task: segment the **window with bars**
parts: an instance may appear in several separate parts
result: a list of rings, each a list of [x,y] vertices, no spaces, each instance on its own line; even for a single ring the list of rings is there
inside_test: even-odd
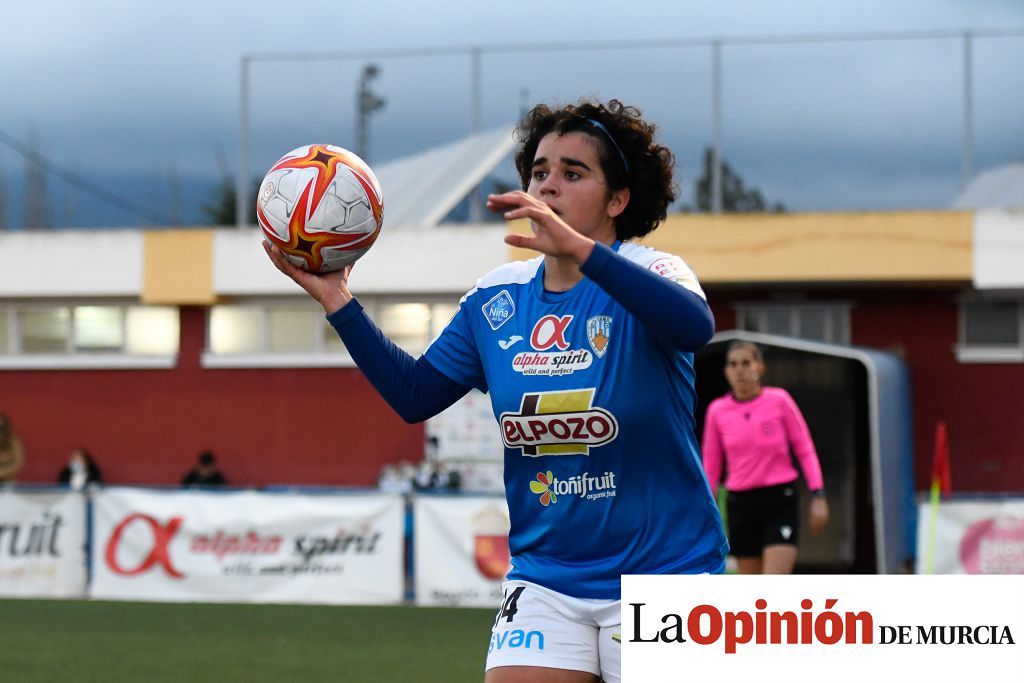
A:
[[[321,309],[312,302],[277,302],[255,301],[233,304],[215,305],[209,310],[207,347],[203,357],[203,364],[210,367],[229,367],[351,365],[351,360],[335,330],[327,323]],[[360,301],[369,316],[393,342],[413,355],[419,355],[440,332],[457,310],[457,304],[449,303],[361,297]]]
[[[772,302],[740,304],[736,306],[738,327],[744,330],[839,344],[850,344],[850,305],[842,302],[802,302],[794,303]]]
[[[990,299],[969,297],[962,300],[959,306],[959,329],[956,353],[961,362],[1024,362],[1024,302],[1017,299]]]
[[[62,305],[27,303],[0,303],[0,367],[74,367],[131,365],[170,366],[179,349],[179,316],[177,307],[97,303]]]

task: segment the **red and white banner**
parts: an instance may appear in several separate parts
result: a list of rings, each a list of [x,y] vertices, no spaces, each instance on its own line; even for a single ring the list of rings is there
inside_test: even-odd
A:
[[[23,492],[5,490],[0,492],[0,596],[81,598],[85,596],[86,578],[85,538],[86,518],[86,499],[84,494],[77,492]]]
[[[508,543],[509,521],[507,505],[503,497],[445,497],[417,496],[414,500],[415,598],[417,605],[493,607],[497,609],[503,597],[500,586],[509,568],[509,552]]]
[[[303,495],[294,493],[167,491],[109,487],[94,495],[93,554],[93,579],[90,593],[93,598],[168,601],[360,604],[396,604],[403,599],[403,564],[404,503],[400,496],[384,494]]]
[[[1024,574],[1024,498],[999,500],[943,501],[939,503],[936,520],[931,519],[934,513],[930,504],[926,502],[920,504],[918,512],[917,573],[924,573],[924,564],[930,552],[934,553],[932,570],[933,574]],[[934,528],[934,541],[930,537]]]
[[[888,681],[906,683],[1024,683],[1024,576],[812,575],[699,575],[695,576],[624,576],[622,582],[622,680],[626,682],[757,683],[856,683]]]

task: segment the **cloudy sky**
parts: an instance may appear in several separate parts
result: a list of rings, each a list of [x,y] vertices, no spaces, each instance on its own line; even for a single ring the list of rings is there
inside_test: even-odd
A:
[[[437,0],[422,4],[407,0],[306,0],[301,3],[242,1],[37,0],[33,3],[6,3],[0,11],[0,80],[4,85],[0,133],[33,145],[49,160],[115,194],[186,222],[202,220],[200,208],[223,173],[234,174],[237,165],[240,58],[246,54],[482,47],[483,128],[514,123],[523,101],[566,101],[589,95],[634,103],[660,124],[662,140],[677,152],[682,196],[690,201],[702,149],[711,138],[710,50],[705,47],[604,50],[486,52],[493,46],[629,41],[644,42],[683,38],[968,29],[1024,29],[1024,3],[1013,0],[583,0]],[[724,155],[747,182],[795,210],[938,208],[949,204],[961,185],[963,139],[962,42],[939,38],[927,40],[725,46],[723,53]],[[281,153],[300,145],[320,141],[355,147],[355,86],[365,59],[312,62],[259,61],[252,66],[250,175],[259,176]],[[372,121],[370,162],[381,163],[459,138],[470,131],[470,59],[460,55],[378,58],[381,74],[374,87],[388,104]],[[1024,159],[1024,36],[974,40],[974,161],[976,170]],[[51,221],[59,225],[120,225],[140,221],[52,177],[46,182]],[[0,165],[6,226],[21,227],[26,163],[14,150],[0,144]]]

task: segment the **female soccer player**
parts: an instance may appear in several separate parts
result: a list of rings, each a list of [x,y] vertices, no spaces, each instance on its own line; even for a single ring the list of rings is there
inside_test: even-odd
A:
[[[513,561],[488,647],[486,683],[620,681],[620,574],[721,573],[727,548],[717,508],[703,474],[694,428],[695,393],[692,354],[710,339],[715,324],[696,277],[680,258],[629,242],[650,232],[662,221],[673,198],[671,151],[653,141],[654,128],[634,109],[613,100],[606,105],[587,101],[554,109],[541,104],[530,111],[519,128],[521,145],[515,160],[524,190],[489,196],[487,206],[509,220],[529,219],[533,235],[505,237],[508,244],[541,252],[531,261],[510,263],[484,275],[462,299],[458,312],[421,358],[415,360],[389,342],[371,322],[347,288],[349,269],[319,277],[293,268],[277,249],[265,244],[272,261],[321,304],[358,365],[393,408],[407,421],[424,420],[449,406],[473,387],[489,392],[505,445],[504,479],[511,520],[509,543]]]
[[[810,527],[814,534],[826,527],[829,517],[820,465],[806,422],[792,397],[782,388],[761,386],[765,365],[761,349],[750,341],[735,341],[728,346],[725,373],[732,392],[711,402],[706,413],[702,445],[705,469],[713,491],[717,491],[722,475],[723,457],[727,467],[726,487],[728,491],[727,514],[730,544],[742,574],[783,574],[792,572],[797,557],[798,507],[794,483],[798,476],[789,453],[794,452],[811,490]]]

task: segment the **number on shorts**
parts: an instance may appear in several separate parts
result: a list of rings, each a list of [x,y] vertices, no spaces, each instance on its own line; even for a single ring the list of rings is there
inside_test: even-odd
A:
[[[518,600],[525,589],[525,586],[518,586],[510,594],[506,595],[504,602],[499,612],[495,622],[495,628],[503,617],[507,623],[511,623],[518,610],[517,605]]]

